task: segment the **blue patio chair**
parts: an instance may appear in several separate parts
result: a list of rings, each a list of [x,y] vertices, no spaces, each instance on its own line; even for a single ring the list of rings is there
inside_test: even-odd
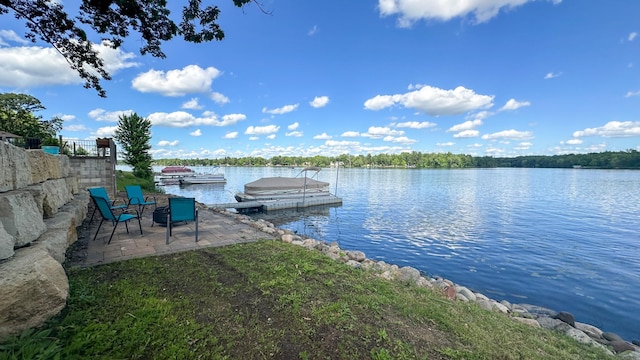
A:
[[[91,197],[96,207],[100,212],[102,219],[94,236],[94,242],[100,230],[102,223],[106,220],[111,221],[114,227],[110,237],[107,243],[108,245],[112,239],[112,238],[119,223],[124,222],[126,228],[128,234],[129,232],[127,222],[133,219],[137,219],[139,224],[141,235],[143,235],[139,215],[136,209],[136,214],[128,213],[125,210],[116,216],[113,212],[109,203],[108,200],[102,197],[92,195]]]
[[[128,205],[138,205],[140,216],[142,216],[145,206],[150,205],[154,205],[154,211],[156,207],[156,198],[152,196],[153,201],[149,201],[149,197],[145,198],[143,194],[142,189],[139,185],[128,185],[130,186],[125,186],[125,190],[127,194],[128,200]],[[152,218],[152,227],[154,222]]]
[[[92,188],[87,188],[91,196],[95,196],[105,198],[109,204],[112,211],[125,209],[127,206],[125,203],[117,205],[115,205],[116,200],[110,201],[106,188],[102,187],[96,187]],[[90,220],[90,224],[97,210],[96,206],[93,211]]]
[[[169,244],[169,239],[172,234],[172,223],[179,222],[195,221],[195,241],[198,242],[198,210],[195,205],[195,198],[169,198],[169,212],[167,216],[166,244]]]

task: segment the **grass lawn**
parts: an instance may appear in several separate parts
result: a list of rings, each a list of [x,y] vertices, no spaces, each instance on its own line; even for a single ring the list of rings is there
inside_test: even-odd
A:
[[[332,260],[317,252],[293,245],[275,241],[264,241],[126,261],[94,267],[69,269],[70,295],[68,306],[42,329],[25,333],[22,337],[5,343],[0,349],[0,359],[36,358],[38,352],[44,358],[77,359],[434,359],[608,359],[604,353],[577,343],[566,336],[520,324],[503,315],[483,310],[474,304],[449,301],[435,291],[381,279],[365,270],[358,270]]]

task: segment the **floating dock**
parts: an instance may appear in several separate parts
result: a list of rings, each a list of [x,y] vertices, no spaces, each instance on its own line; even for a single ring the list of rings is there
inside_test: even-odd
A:
[[[342,199],[332,195],[328,196],[310,197],[303,200],[301,199],[288,199],[272,200],[252,201],[231,203],[215,204],[208,204],[207,207],[222,209],[236,209],[240,212],[253,212],[268,211],[288,209],[299,209],[324,205],[338,205],[342,204]]]

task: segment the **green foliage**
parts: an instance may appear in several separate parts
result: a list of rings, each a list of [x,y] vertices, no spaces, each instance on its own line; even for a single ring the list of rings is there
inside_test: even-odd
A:
[[[61,359],[61,355],[62,347],[58,339],[51,337],[52,329],[46,329],[38,331],[31,329],[27,329],[18,336],[9,338],[2,344],[0,344],[0,360],[20,360],[24,359],[45,360],[49,359],[54,360]]]
[[[120,115],[118,123],[118,127],[115,131],[114,138],[119,142],[122,147],[124,156],[124,162],[132,167],[134,176],[145,179],[152,179],[153,173],[151,167],[152,158],[148,151],[151,149],[150,141],[151,137],[150,133],[151,121],[141,117],[135,113],[128,115]]]
[[[519,167],[570,168],[577,166],[585,168],[617,168],[640,169],[640,152],[633,150],[618,152],[610,152],[548,156],[524,156],[511,158],[475,157],[470,155],[446,153],[421,153],[416,151],[397,154],[359,155],[355,156],[344,154],[337,157],[315,156],[311,157],[275,156],[268,160],[263,158],[257,157],[210,159],[156,159],[153,164],[166,166],[173,165],[208,166],[293,166],[297,167],[310,166],[328,167],[337,163],[344,167],[367,168],[420,168],[443,169],[468,168]]]
[[[133,37],[141,42],[140,53],[143,55],[148,53],[155,57],[165,58],[160,44],[179,34],[186,41],[195,43],[224,39],[224,34],[217,22],[220,11],[217,6],[201,7],[201,0],[188,0],[183,9],[181,22],[177,23],[169,17],[170,12],[166,2],[161,0],[82,1],[80,7],[71,11],[72,17],[68,14],[61,1],[1,0],[0,5],[0,16],[12,12],[16,18],[25,20],[27,29],[26,37],[34,42],[39,39],[50,44],[62,55],[66,58],[71,68],[76,70],[85,83],[84,88],[94,88],[102,98],[107,95],[100,83],[100,78],[107,80],[111,79],[103,60],[87,36],[87,33],[97,33],[100,37],[100,41],[114,49],[120,48],[126,38]],[[236,6],[241,7],[254,0],[232,0]],[[129,34],[132,30],[139,35]]]
[[[163,189],[155,186],[154,178],[140,178],[135,176],[130,172],[125,172],[117,169],[116,176],[117,187],[119,191],[125,191],[125,186],[132,185],[140,185],[145,193],[163,193]]]
[[[43,139],[55,138],[57,133],[62,129],[63,120],[57,117],[47,120],[42,120],[41,116],[34,113],[46,109],[38,99],[30,95],[13,93],[0,93],[0,130],[9,132],[19,136]]]

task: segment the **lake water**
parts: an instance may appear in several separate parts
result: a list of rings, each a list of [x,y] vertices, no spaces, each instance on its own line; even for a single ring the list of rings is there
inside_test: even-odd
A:
[[[364,251],[369,258],[403,266],[411,266],[430,276],[439,275],[498,300],[539,305],[559,311],[570,311],[580,321],[617,333],[627,339],[640,339],[640,228],[640,172],[617,170],[555,169],[481,169],[445,170],[342,169],[323,169],[318,179],[331,182],[334,192],[337,178],[337,195],[343,198],[343,206],[308,210],[303,212],[288,211],[251,215],[269,220],[278,226],[327,242],[336,241],[343,249]],[[192,197],[205,204],[234,202],[233,194],[243,189],[244,184],[265,176],[295,176],[299,170],[284,168],[229,168],[222,169],[228,181],[224,186],[205,185],[167,186],[166,193]]]

